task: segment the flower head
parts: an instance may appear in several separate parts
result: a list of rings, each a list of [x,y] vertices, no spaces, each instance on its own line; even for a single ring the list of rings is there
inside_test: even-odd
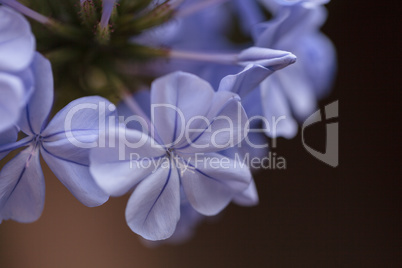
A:
[[[99,107],[99,103],[110,104],[109,102],[98,97],[90,97],[79,99],[71,103],[63,109],[47,124],[47,120],[53,103],[53,79],[50,64],[42,55],[36,54],[32,68],[36,80],[35,90],[26,107],[19,124],[20,129],[25,133],[26,137],[16,142],[15,131],[7,134],[7,140],[0,145],[0,152],[3,156],[11,150],[26,147],[4,166],[0,173],[0,220],[11,219],[21,222],[32,222],[39,218],[43,209],[45,192],[44,178],[39,159],[40,154],[54,173],[79,201],[88,206],[97,206],[102,204],[108,199],[108,195],[103,192],[94,182],[89,172],[88,149],[76,145],[92,143],[97,140],[99,132],[99,118],[103,116]],[[75,145],[72,140],[76,141]],[[74,111],[78,107],[82,107]]]
[[[239,165],[234,160],[217,153],[240,142],[245,137],[244,126],[247,119],[236,94],[226,91],[215,92],[207,82],[193,75],[178,72],[158,79],[152,84],[151,95],[151,125],[155,127],[148,135],[136,130],[123,130],[125,143],[123,160],[118,161],[122,149],[121,145],[110,148],[96,148],[91,151],[91,173],[103,190],[114,196],[123,194],[135,188],[126,208],[126,217],[128,224],[133,231],[150,240],[166,239],[172,235],[180,218],[180,204],[182,199],[186,200],[197,212],[206,215],[216,215],[232,200],[234,196],[248,187],[251,177],[248,167]],[[122,135],[118,135],[118,140],[113,144],[121,144]],[[210,161],[224,162],[225,166],[214,164]]]
[[[44,205],[44,178],[39,159],[41,155],[56,176],[80,202],[88,206],[99,206],[111,196],[131,194],[126,209],[126,220],[132,230],[148,240],[181,240],[189,236],[197,224],[207,216],[216,215],[231,202],[244,206],[257,205],[259,198],[251,172],[257,169],[245,159],[263,158],[269,152],[265,134],[271,137],[293,137],[297,130],[297,123],[311,113],[318,99],[327,93],[335,70],[335,55],[332,43],[318,30],[327,17],[322,5],[326,0],[118,0],[93,0],[59,1],[43,7],[43,1],[0,0],[0,160],[13,150],[19,151],[0,171],[0,220],[11,219],[22,222],[32,222],[40,216]],[[55,106],[59,112],[50,120],[53,103],[53,87],[54,81],[57,94]],[[119,97],[125,102],[118,107],[119,121],[113,104],[99,96],[118,102]],[[34,39],[29,23],[20,13],[33,20]],[[268,21],[269,11],[274,18]]]

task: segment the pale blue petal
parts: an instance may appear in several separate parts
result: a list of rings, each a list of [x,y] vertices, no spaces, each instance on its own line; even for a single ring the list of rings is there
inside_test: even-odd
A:
[[[180,144],[185,138],[185,127],[191,118],[198,116],[202,116],[207,114],[214,96],[214,92],[211,86],[204,80],[192,74],[180,72],[176,72],[159,78],[152,83],[151,94],[151,119],[161,140],[167,145]]]
[[[285,21],[290,15],[290,10],[283,10],[282,12],[269,21],[258,24],[254,27],[252,33],[255,44],[255,46],[259,47],[272,48],[277,48],[278,39],[283,38],[287,33],[289,27],[284,26]]]
[[[297,5],[298,6],[282,9],[273,20],[259,24],[253,30],[253,36],[256,43],[256,46],[261,47],[291,51],[299,45],[298,39],[318,30],[326,20],[327,14],[326,9],[322,7],[308,7]]]
[[[301,3],[308,4],[321,5],[326,4],[330,2],[330,0],[274,0],[275,1],[279,4],[285,6],[289,6],[296,5]],[[273,0],[261,0],[264,2],[272,2]]]
[[[334,72],[336,63],[335,58],[335,53],[331,42],[320,33],[319,29],[326,19],[327,15],[325,8],[315,5],[310,5],[299,4],[295,5],[290,5],[279,12],[277,17],[273,20],[267,23],[260,24],[256,29],[255,34],[256,44],[259,46],[286,50],[291,51],[298,57],[298,61],[294,64],[274,74],[267,80],[273,80],[276,88],[274,91],[282,90],[288,104],[288,111],[281,111],[282,115],[293,114],[297,120],[302,121],[315,111],[318,98],[323,96],[328,90],[333,80]],[[277,107],[271,108],[266,107],[266,114],[270,115],[267,110],[277,110]],[[279,92],[271,92],[278,96]],[[285,106],[285,104],[275,106]],[[290,121],[287,125],[291,126]],[[274,115],[278,115],[276,111]]]
[[[233,2],[235,9],[236,12],[239,17],[239,20],[241,24],[242,30],[245,34],[249,33],[253,26],[258,23],[264,21],[264,15],[261,9],[258,5],[257,1],[253,1],[235,0]]]
[[[248,167],[253,171],[259,170],[261,168],[260,161],[265,158],[268,154],[269,150],[269,146],[268,141],[263,129],[262,130],[259,125],[258,128],[252,128],[245,139],[239,144],[235,146],[220,152],[219,153],[230,158],[235,159],[250,166]],[[253,163],[254,159],[258,160],[258,162]]]
[[[219,86],[218,91],[229,91],[238,94],[242,98],[252,91],[257,88],[260,83],[268,76],[274,72],[260,65],[249,65],[243,70],[237,74],[225,76],[221,81]]]
[[[18,134],[18,129],[15,127],[11,127],[11,128],[6,130],[2,132],[0,132],[0,160],[4,158],[12,149],[9,149],[3,148],[6,144],[6,146],[13,143],[17,140]]]
[[[70,191],[77,199],[85,205],[91,207],[100,205],[107,201],[108,196],[95,182],[89,171],[89,155],[90,149],[101,145],[100,134],[109,129],[109,117],[111,118],[110,129],[114,129],[117,119],[115,106],[105,99],[100,97],[85,97],[73,101],[60,111],[56,115],[42,133],[42,155],[48,165],[57,177]]]
[[[39,153],[31,146],[24,150],[4,166],[0,173],[0,221],[10,219],[20,222],[28,223],[37,220],[43,211],[45,195],[45,185],[43,173],[41,169],[40,162]]]
[[[260,116],[263,114],[262,111],[262,105],[261,101],[255,101],[261,99],[260,92],[260,88],[258,88],[258,89],[250,91],[246,96],[242,98],[242,105],[246,112],[248,117],[249,117],[251,127],[255,127],[259,123],[258,120],[254,119],[256,116]]]
[[[234,197],[233,202],[239,205],[244,206],[254,206],[258,204],[259,203],[259,199],[257,189],[254,181],[253,179],[247,189],[242,192],[238,194]]]
[[[56,176],[63,184],[80,202],[89,207],[99,206],[107,201],[109,196],[97,185],[89,172],[89,167],[85,165],[76,162],[72,159],[63,158],[62,153],[60,151],[61,156],[50,154],[46,149],[46,145],[42,145],[41,152],[43,158],[49,167]]]
[[[219,49],[226,49],[229,44],[226,37],[227,30],[231,25],[233,23],[230,14],[224,5],[215,5],[203,10],[202,10],[180,19],[178,22],[175,38],[171,38],[168,43],[163,43],[175,49],[188,49],[209,51]],[[183,5],[180,8],[190,7],[200,1],[196,0],[194,1],[184,1]],[[159,38],[164,38],[166,35],[160,35]]]
[[[296,56],[289,52],[285,51],[259,47],[251,47],[244,50],[237,56],[238,64],[242,66],[246,66],[252,64],[261,65],[273,71],[279,70],[287,66],[296,62]]]
[[[93,135],[97,135],[109,129],[109,122],[112,122],[111,128],[113,129],[116,123],[117,118],[116,107],[109,100],[96,96],[90,96],[77,99],[71,102],[56,114],[46,128],[42,133],[42,137],[55,137],[51,140],[62,138],[57,134],[61,134],[65,137],[71,137],[71,134],[75,133],[79,136],[79,132],[82,131],[85,133],[93,132]]]
[[[264,81],[261,85],[261,97],[264,115],[267,121],[267,125],[265,127],[266,135],[273,138],[278,137],[284,137],[289,139],[294,137],[297,133],[297,123],[293,118],[290,110],[288,102],[284,93],[280,87],[280,82],[272,75],[269,80]]]
[[[35,84],[35,78],[33,72],[33,67],[32,65],[22,71],[16,72],[11,73],[10,71],[9,73],[16,76],[22,80],[24,87],[24,95],[23,104],[24,108],[25,106],[28,102],[34,90]]]
[[[131,230],[149,240],[160,240],[168,238],[173,234],[180,217],[180,184],[178,172],[175,168],[165,167],[161,167],[141,182],[134,191],[129,200],[126,209],[126,219]]]
[[[93,144],[93,148],[98,145],[98,131],[88,130],[80,130],[76,131],[71,131],[71,135],[75,138],[70,139],[65,137],[65,133],[42,138],[42,143],[45,147],[48,153],[67,159],[74,160],[74,162],[84,165],[89,165],[89,149],[91,148],[89,145]]]
[[[99,139],[99,135],[107,131],[114,131],[117,118],[117,114],[115,110],[115,106],[105,99],[100,97],[83,97],[72,102],[58,112],[46,128],[42,133],[43,143],[49,153],[65,159],[73,160],[77,163],[88,166],[89,164],[89,149],[99,146],[103,147],[106,143],[105,139]]]
[[[262,66],[258,65],[251,65],[253,64],[247,66],[244,70],[239,73],[232,75],[227,76],[222,79],[219,86],[218,91],[229,91],[238,94],[242,98],[244,97],[253,90],[256,89],[261,82],[272,73],[272,71]]]
[[[311,82],[316,96],[320,99],[326,96],[331,88],[336,73],[337,65],[335,48],[331,41],[324,35],[318,32],[308,36],[301,41],[301,45],[296,53],[301,57],[300,62],[304,64],[308,78]]]
[[[90,171],[98,185],[107,193],[113,196],[119,196],[126,193],[142,180],[157,169],[162,162],[165,161],[166,151],[153,140],[146,135],[138,131],[127,129],[124,136],[124,143],[119,143],[119,136],[116,135],[113,146],[109,143],[103,148],[98,147],[91,149],[90,156]],[[123,129],[120,129],[119,133],[122,133]],[[109,136],[106,136],[106,140],[109,140]],[[130,147],[125,144],[131,144]]]
[[[189,127],[186,132],[190,133],[186,137],[186,143],[177,145],[176,150],[181,153],[190,154],[205,152],[217,152],[233,146],[241,142],[247,134],[245,128],[248,118],[240,102],[238,95],[225,91],[221,91],[216,93],[211,101],[208,113],[203,115],[204,119],[194,120],[194,124],[189,124]],[[196,98],[196,100],[188,101],[194,105],[201,105]]]
[[[278,3],[281,0],[259,0],[260,3],[264,6],[271,12],[275,15],[281,8],[283,6]]]
[[[234,196],[246,189],[250,183],[251,179],[251,174],[248,167],[237,161],[218,154],[206,154],[195,159],[191,159],[187,158],[191,167],[181,173],[181,182],[187,198],[194,209],[204,215],[215,215],[227,206]]]
[[[277,77],[278,85],[286,96],[290,105],[292,111],[296,118],[300,121],[304,120],[316,110],[316,103],[318,99],[314,91],[313,81],[309,78],[305,68],[302,63],[302,62],[298,62],[293,65],[281,71],[274,74],[276,79]]]
[[[0,127],[0,131],[3,131],[11,127],[16,124],[20,116],[24,103],[24,89],[22,81],[17,77],[4,73],[0,73]]]
[[[11,72],[20,71],[28,67],[31,62],[34,55],[35,47],[35,40],[28,22],[22,15],[9,8],[4,6],[0,6],[0,71],[7,71]]]
[[[38,134],[42,131],[44,127],[51,110],[53,102],[53,76],[50,62],[48,60],[38,53],[36,53],[32,65],[32,70],[35,80],[35,86],[34,91],[29,101],[25,110],[22,115],[19,125],[23,131],[27,134]]]
[[[184,243],[191,239],[194,234],[196,228],[205,218],[205,216],[199,213],[187,202],[180,204],[180,219],[177,224],[175,231],[171,237],[161,242],[165,243],[170,244],[175,244],[175,245]]]

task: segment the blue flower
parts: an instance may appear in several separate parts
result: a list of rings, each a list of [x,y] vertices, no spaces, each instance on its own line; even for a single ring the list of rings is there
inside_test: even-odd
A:
[[[228,39],[228,31],[232,26],[233,15],[225,5],[220,5],[225,1],[206,1],[190,0],[180,5],[175,15],[174,19],[160,26],[145,32],[141,35],[132,39],[133,42],[149,46],[169,48],[169,62],[163,59],[148,63],[149,72],[163,75],[175,71],[185,70],[206,80],[216,89],[222,78],[228,75],[237,73],[249,64],[261,65],[270,68],[278,63],[276,70],[283,68],[294,62],[296,56],[284,51],[277,51],[267,48],[250,47],[251,44],[235,44]],[[255,3],[241,0],[230,3],[231,7],[239,5],[242,10],[238,14],[251,13],[247,17],[248,25],[261,21],[254,17]],[[279,69],[279,61],[282,61],[282,65]]]
[[[17,72],[26,68],[31,64],[35,49],[35,40],[28,22],[23,16],[9,8],[4,6],[0,6],[0,17],[2,18],[0,21],[0,71]]]
[[[254,30],[254,38],[257,46],[290,51],[298,57],[297,63],[274,74],[261,84],[261,94],[263,101],[264,114],[267,119],[286,116],[286,119],[279,124],[276,133],[266,133],[270,136],[282,136],[290,138],[297,133],[297,124],[292,115],[298,120],[303,120],[314,111],[318,99],[323,97],[329,90],[333,79],[336,67],[335,50],[330,40],[318,30],[326,19],[326,10],[321,6],[314,4],[305,4],[312,1],[296,1],[298,2],[281,7],[273,20],[257,25]]]
[[[284,92],[275,89],[266,91],[266,85],[261,92],[262,96],[253,93],[253,100],[246,96],[255,89],[258,89],[261,82],[274,72],[294,63],[296,58],[286,46],[279,46],[262,45],[257,42],[255,46],[247,48],[230,43],[226,36],[227,27],[218,28],[214,25],[227,26],[230,22],[230,17],[226,8],[222,6],[216,6],[189,14],[185,10],[192,10],[192,7],[197,5],[198,1],[189,1],[188,7],[184,5],[178,12],[178,19],[167,25],[163,25],[155,33],[147,32],[143,41],[171,47],[170,55],[171,59],[167,64],[152,65],[152,71],[159,69],[160,73],[173,70],[186,70],[208,81],[216,89],[224,76],[226,83],[235,77],[243,81],[238,88],[228,87],[240,96],[243,104],[247,98],[252,105],[244,105],[247,114],[254,112],[248,110],[260,106],[260,115],[266,116],[266,131],[269,136],[284,136],[290,138],[297,132],[297,122],[293,119],[291,111],[287,105],[287,101],[283,96]],[[230,3],[241,17],[242,28],[248,32],[255,27],[264,19],[254,1],[243,1],[239,0]],[[241,69],[248,64],[254,65],[240,74]],[[170,34],[158,34],[161,32],[167,32]],[[302,95],[303,99],[310,97]],[[234,77],[229,78],[232,73]],[[167,27],[168,31],[164,31]],[[304,30],[301,34],[305,34]]]
[[[47,12],[51,19],[27,7],[37,7],[34,2],[27,6],[15,0],[0,0],[0,160],[16,149],[18,154],[0,170],[0,222],[5,218],[27,223],[36,220],[43,210],[45,191],[44,177],[39,160],[43,158],[52,171],[80,202],[88,206],[98,206],[110,197],[131,193],[125,215],[130,229],[144,238],[153,241],[166,239],[175,242],[188,238],[199,223],[208,216],[216,215],[231,202],[244,206],[256,205],[260,199],[251,173],[254,167],[246,159],[262,159],[268,153],[266,134],[271,137],[283,136],[289,138],[296,134],[299,121],[304,119],[314,110],[317,100],[328,92],[335,70],[335,52],[331,43],[319,30],[326,18],[325,9],[321,6],[330,0],[186,0],[168,1],[162,0],[126,1],[120,6],[113,0],[92,1],[80,0],[80,12],[72,7],[60,9],[58,5]],[[22,16],[2,5],[8,6],[41,24],[52,32],[52,38],[37,39],[62,68],[73,66],[78,72],[71,72],[72,81],[84,94],[93,89],[105,95],[120,93],[125,103],[118,108],[121,121],[117,125],[114,105],[100,97],[86,97],[71,102],[48,122],[53,100],[53,79],[50,63],[39,54],[35,54],[35,41],[28,23]],[[152,83],[151,92],[141,92],[132,97],[125,88],[135,91],[142,87],[148,87],[151,80],[163,75]],[[259,4],[265,5],[273,15],[273,19],[267,22]],[[231,34],[242,32],[239,40]],[[76,89],[60,82],[67,90]],[[99,76],[104,81],[93,83]]]
[[[262,81],[260,89],[262,102],[260,103],[262,115],[266,118],[266,134],[271,137],[283,136],[291,139],[297,132],[298,125],[297,121],[303,120],[315,110],[317,100],[323,97],[329,90],[333,79],[335,67],[335,51],[331,43],[319,30],[326,17],[325,9],[321,5],[329,1],[324,0],[318,1],[309,0],[291,1],[273,0],[263,1],[274,13],[274,19],[267,22],[262,22],[263,18],[254,1],[243,1],[239,0],[231,3],[241,18],[241,25],[244,31],[254,30],[255,47],[244,50],[237,55],[242,55],[246,51],[253,51],[255,56],[252,61],[247,62],[255,65],[263,63],[264,55],[272,55],[277,50],[285,55],[285,51],[290,51],[298,57],[298,63],[285,68],[268,79],[254,79],[262,73],[254,67],[249,73],[256,73],[246,81],[257,81],[253,84],[258,87]],[[207,80],[216,88],[222,77],[239,72],[241,63],[237,61],[230,61],[229,55],[225,51],[239,51],[239,46],[232,45],[225,37],[224,29],[215,29],[211,25],[224,25],[230,21],[224,7],[216,7],[199,11],[195,14],[180,16],[180,9],[178,13],[179,20],[174,22],[169,26],[170,32],[177,31],[176,35],[170,33],[169,38],[160,34],[153,39],[160,39],[159,43],[172,47],[170,69],[185,69]],[[278,70],[267,64],[263,64],[265,68]],[[252,91],[252,89],[241,95],[243,101],[246,95]],[[265,53],[263,49],[271,49]],[[190,2],[189,6],[197,4]],[[220,15],[214,17],[214,13]]]
[[[240,142],[245,137],[244,128],[247,118],[237,95],[228,91],[215,92],[207,82],[191,74],[177,72],[157,79],[153,82],[151,90],[151,118],[148,122],[145,111],[141,120],[147,121],[142,128],[145,133],[131,129],[120,129],[113,144],[118,146],[109,146],[91,149],[90,160],[90,170],[96,181],[104,191],[113,196],[120,196],[134,189],[126,209],[126,219],[129,226],[133,231],[149,240],[159,240],[169,238],[174,232],[180,217],[180,204],[185,200],[201,215],[216,215],[240,192],[246,189],[250,183],[251,175],[247,166],[242,166],[234,160],[217,153]],[[110,141],[110,134],[105,139]],[[216,161],[214,166],[210,161]],[[218,165],[223,162],[225,166]]]
[[[32,92],[33,79],[30,67],[34,54],[35,48],[35,41],[29,23],[23,16],[12,10],[4,6],[0,6],[0,96],[1,94],[0,103],[0,132],[10,128],[17,123],[20,116],[20,112],[27,102]]]
[[[273,71],[258,65],[249,65],[239,73],[234,75],[230,75],[222,79],[218,91],[225,91],[234,92],[245,97],[242,101],[242,104],[249,116],[261,115],[261,105],[254,100],[259,98],[259,91],[253,89]],[[229,158],[244,161],[246,166],[248,162],[243,160],[244,157],[261,159],[267,155],[268,151],[268,147],[265,135],[261,130],[260,133],[253,133],[249,132],[246,138],[241,142],[241,146],[236,146],[217,152]],[[182,195],[180,210],[180,219],[172,236],[165,240],[164,243],[181,243],[189,239],[193,234],[195,229],[205,218],[205,216],[197,212]],[[238,193],[234,196],[232,201],[237,204],[243,206],[253,206],[258,204],[259,199],[255,183],[252,178],[249,186],[244,190]],[[139,106],[136,115],[151,118],[151,102],[150,92],[145,89],[135,94],[135,101]],[[128,118],[133,115],[133,110],[124,102],[118,106],[118,115]],[[272,57],[272,69],[274,65],[278,67],[284,62],[284,59],[288,60],[292,59],[292,55],[287,52],[286,57]],[[141,131],[141,125],[136,121],[126,121],[127,127]],[[254,119],[250,127],[255,129],[260,121]],[[258,149],[255,145],[261,146]],[[245,142],[246,139],[251,142]],[[153,243],[148,245],[154,245]]]
[[[72,193],[79,201],[88,206],[98,206],[107,201],[108,197],[97,185],[89,173],[88,146],[96,146],[92,144],[98,140],[99,122],[106,114],[99,108],[102,104],[106,106],[111,103],[99,97],[85,97],[72,102],[56,114],[49,124],[46,124],[53,102],[53,80],[50,63],[41,54],[36,54],[32,67],[36,82],[34,92],[26,107],[19,124],[20,129],[28,136],[14,143],[16,130],[8,134],[8,143],[1,142],[0,151],[1,156],[17,148],[26,147],[4,166],[0,173],[0,220],[12,219],[21,222],[31,222],[37,220],[40,216],[44,205],[45,189],[44,178],[39,159],[41,155],[49,167],[58,178]]]

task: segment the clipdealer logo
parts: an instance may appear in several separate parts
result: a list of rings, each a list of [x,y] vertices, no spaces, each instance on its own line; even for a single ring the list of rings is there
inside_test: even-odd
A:
[[[316,158],[321,161],[335,168],[339,165],[339,122],[333,122],[333,120],[339,117],[339,109],[338,100],[325,106],[324,112],[325,116],[325,120],[331,120],[331,122],[326,123],[326,148],[324,153],[318,151],[312,148],[306,144],[304,134],[304,130],[308,127],[319,122],[323,121],[322,117],[321,110],[319,110],[314,113],[303,123],[302,128],[302,139],[303,145],[308,152]]]

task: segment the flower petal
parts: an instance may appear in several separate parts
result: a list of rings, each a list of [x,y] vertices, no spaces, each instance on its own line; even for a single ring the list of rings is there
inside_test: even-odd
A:
[[[109,123],[116,124],[117,117],[116,108],[111,102],[104,98],[97,96],[91,96],[89,97],[82,97],[71,102],[56,114],[46,128],[42,133],[43,137],[52,136],[56,139],[60,139],[61,138],[55,134],[63,134],[64,137],[74,139],[73,134],[77,134],[81,131],[88,133],[92,130],[94,135],[98,135],[102,132],[106,131],[109,127]],[[113,129],[115,125],[110,126]]]
[[[43,173],[40,164],[38,151],[34,150],[31,146],[21,152],[14,158],[4,166],[0,173],[0,221],[10,219],[20,222],[28,223],[37,220],[40,216],[43,210],[45,194],[45,185]]]
[[[267,121],[265,128],[266,135],[273,138],[278,137],[284,137],[289,139],[294,137],[297,133],[297,123],[293,118],[286,97],[280,87],[279,82],[276,77],[272,76],[268,80],[264,81],[261,85],[261,95],[263,110],[264,115]]]
[[[304,67],[301,62],[297,62],[297,63],[281,71],[274,74],[278,80],[278,85],[285,94],[290,105],[292,111],[295,117],[300,121],[304,120],[316,110],[317,103],[317,98],[314,89],[313,82],[308,76]]]
[[[330,41],[324,38],[322,39],[316,36],[323,36],[318,30],[326,19],[327,15],[325,8],[318,5],[304,4],[312,1],[299,1],[301,4],[292,4],[284,8],[280,11],[275,19],[267,23],[260,24],[256,29],[255,36],[257,46],[281,49],[291,51],[297,55],[298,59],[295,65],[290,66],[268,78],[270,81],[275,75],[277,85],[284,93],[289,103],[289,108],[297,120],[301,121],[306,119],[315,110],[317,99],[322,96],[328,89],[332,82],[336,63],[333,48]],[[328,57],[324,54],[328,52]]]
[[[296,56],[289,52],[285,51],[259,47],[252,47],[242,51],[237,57],[240,66],[246,66],[250,64],[260,65],[265,67],[273,71],[279,70],[287,66],[296,62]]]
[[[34,91],[27,105],[26,111],[22,113],[22,117],[19,124],[22,130],[27,134],[38,134],[42,131],[44,127],[51,110],[53,102],[53,76],[50,62],[48,60],[38,53],[36,53],[32,65],[32,69],[35,80],[35,86]]]
[[[24,103],[23,104],[24,96],[24,89],[22,81],[18,77],[4,73],[0,73],[0,96],[1,94],[0,103],[0,117],[1,115],[0,124],[0,131],[6,130],[16,124],[20,116]]]
[[[35,77],[34,77],[32,65],[30,67],[23,70],[23,71],[11,73],[14,75],[18,77],[22,81],[24,86],[24,91],[23,106],[24,108],[30,99],[34,90],[35,84]]]
[[[151,119],[159,136],[165,145],[171,145],[180,143],[184,138],[185,126],[190,119],[196,116],[206,115],[210,107],[210,103],[214,96],[214,92],[211,86],[204,80],[194,75],[181,72],[176,72],[155,80],[152,84],[151,93]]]
[[[258,23],[262,21],[264,21],[264,17],[262,9],[258,6],[258,2],[256,1],[255,1],[234,0],[233,3],[234,7],[234,11],[236,12],[239,17],[239,22],[241,23],[241,27],[244,33],[249,33],[253,26]]]
[[[182,244],[186,242],[191,239],[194,234],[196,228],[206,217],[202,215],[195,210],[193,208],[187,201],[181,203],[180,208],[180,219],[177,224],[175,231],[171,237],[166,240],[162,241],[163,243],[172,244]],[[157,241],[153,243],[158,243]]]
[[[302,57],[300,61],[304,66],[306,74],[312,83],[315,94],[319,99],[323,98],[331,88],[337,68],[336,57],[336,52],[333,44],[325,35],[317,32],[308,36],[301,41],[301,45],[296,53]]]
[[[193,124],[188,124],[185,134],[186,138],[185,143],[178,144],[176,147],[176,151],[186,154],[190,154],[220,151],[234,146],[242,141],[247,134],[245,127],[248,119],[237,95],[230,92],[222,91],[216,93],[211,101],[211,105],[208,112],[203,117],[193,121]],[[194,100],[192,105],[199,105],[198,100]]]
[[[318,30],[326,20],[327,14],[326,9],[320,6],[315,6],[295,5],[288,8],[281,9],[277,16],[273,20],[259,24],[254,29],[253,35],[256,42],[256,46],[261,47],[287,50],[293,52],[293,48],[298,47],[298,39]]]
[[[42,133],[43,140],[47,152],[54,155],[65,159],[72,160],[76,163],[89,166],[89,149],[99,146],[104,146],[105,140],[99,138],[99,134],[108,131],[112,131],[115,127],[117,116],[114,105],[104,98],[94,96],[81,98],[71,102],[54,116],[50,123]]]
[[[233,202],[239,205],[244,206],[254,206],[258,204],[259,203],[259,199],[257,189],[254,180],[251,180],[251,182],[247,189],[242,192],[238,194],[234,197]]]
[[[8,144],[13,143],[17,140],[18,134],[18,130],[16,127],[12,127],[12,128],[6,130],[2,132],[0,132],[0,160],[4,158],[12,149],[5,149],[1,148],[4,147],[1,145],[10,145]]]
[[[181,179],[184,191],[189,201],[195,210],[204,215],[215,215],[228,205],[234,196],[245,190],[251,182],[251,174],[249,169],[246,165],[234,160],[218,154],[207,154],[199,158],[193,159],[186,158],[190,167],[182,174]]]
[[[96,183],[89,172],[89,167],[73,161],[75,160],[65,158],[51,154],[46,149],[46,145],[44,144],[41,149],[41,154],[46,163],[56,176],[63,184],[80,202],[89,207],[99,206],[107,201],[109,196],[104,192],[100,188]]]
[[[22,15],[9,8],[4,6],[0,6],[0,71],[8,71],[13,72],[20,71],[28,67],[33,58],[35,49],[35,40],[28,22]]]
[[[107,193],[113,196],[119,196],[126,193],[150,174],[155,171],[164,159],[166,152],[162,147],[143,133],[135,130],[125,129],[127,130],[120,129],[119,132],[125,131],[125,135],[115,135],[114,146],[110,143],[102,148],[99,147],[91,149],[90,156],[90,171],[98,185]],[[109,140],[110,136],[106,136],[106,140]]]
[[[166,167],[161,167],[140,183],[134,191],[128,202],[126,210],[126,219],[131,230],[149,240],[160,240],[168,238],[173,234],[180,217],[180,184],[177,170],[169,165]]]
[[[45,137],[43,140],[43,144],[45,147],[48,153],[63,158],[67,159],[72,160],[77,163],[88,166],[89,164],[89,145],[93,143],[93,147],[98,146],[98,131],[88,130],[78,130],[76,131],[71,131],[71,135],[75,138],[66,138],[64,133],[57,134],[52,136]]]
[[[221,81],[219,86],[218,91],[229,91],[238,94],[242,98],[252,91],[257,88],[260,83],[274,71],[272,71],[260,65],[254,65],[250,64],[243,70],[237,74],[225,76]]]

